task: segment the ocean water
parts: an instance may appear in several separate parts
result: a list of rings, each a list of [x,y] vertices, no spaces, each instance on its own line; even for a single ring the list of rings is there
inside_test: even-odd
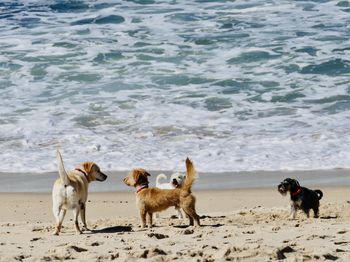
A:
[[[199,171],[300,170],[350,168],[350,1],[311,0],[307,1],[275,0],[228,1],[222,0],[135,0],[115,1],[1,0],[0,8],[0,172],[42,172],[56,170],[55,148],[60,147],[68,169],[85,160],[94,160],[104,170],[128,170],[136,166],[157,170],[184,170],[184,159],[188,156],[194,160]]]

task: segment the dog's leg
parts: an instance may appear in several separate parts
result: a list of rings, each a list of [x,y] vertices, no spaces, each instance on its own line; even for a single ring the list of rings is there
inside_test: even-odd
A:
[[[184,210],[184,211],[189,220],[189,225],[192,226],[194,225],[194,222],[192,217],[187,213],[185,209]]]
[[[294,220],[296,216],[296,207],[294,203],[291,203],[290,220],[291,219],[293,219]]]
[[[73,210],[74,222],[77,235],[78,234],[82,234],[82,232],[79,227],[78,217],[79,215],[80,207],[79,205],[74,209]]]
[[[153,214],[148,212],[147,211],[147,215],[149,223],[149,228],[152,228],[153,222]]]
[[[160,216],[159,212],[156,212],[155,215],[156,219],[159,219],[160,217]]]
[[[146,226],[146,214],[147,214],[145,210],[140,210],[141,225],[141,228],[145,228]]]
[[[193,210],[192,217],[193,217],[195,224],[195,226],[199,227],[200,225],[200,218],[198,214],[196,212],[194,208]]]
[[[80,206],[80,215],[83,225],[83,230],[90,231],[87,226],[86,219],[86,207],[85,203],[81,203]]]
[[[308,219],[310,216],[310,210],[304,210],[304,211],[307,216]]]
[[[194,225],[194,221],[192,216],[188,215],[189,221],[189,225],[192,226]]]
[[[175,207],[175,208],[177,212],[177,216],[179,219],[183,219],[183,215],[180,208],[179,207]]]
[[[54,215],[56,219],[56,225],[54,235],[59,235],[66,212],[66,209],[63,209],[59,206],[54,206],[53,211],[54,211]]]
[[[66,215],[66,211],[68,210],[64,209],[60,209],[59,222],[59,228],[61,229],[62,224],[65,216]]]
[[[314,214],[314,218],[318,218],[319,216],[319,207],[317,206],[318,207],[314,207],[313,210]]]
[[[184,211],[188,216],[190,220],[190,226],[193,226],[195,221],[195,226],[200,226],[200,219],[199,215],[198,215],[193,207],[183,207]]]
[[[59,221],[60,211],[60,207],[55,205],[53,205],[53,214],[55,218],[56,221],[55,230],[53,234],[55,235],[59,235],[60,229],[59,223],[60,219]]]

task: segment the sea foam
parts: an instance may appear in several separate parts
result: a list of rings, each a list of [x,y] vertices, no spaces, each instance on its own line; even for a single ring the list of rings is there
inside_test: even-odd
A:
[[[323,169],[350,168],[350,120],[349,113],[350,105],[349,76],[350,72],[349,18],[347,6],[338,1],[265,1],[255,0],[244,3],[232,1],[121,1],[38,1],[25,0],[16,2],[4,0],[0,5],[0,92],[2,100],[0,107],[0,150],[1,172],[42,172],[56,170],[55,148],[60,146],[68,168],[84,160],[93,160],[106,170],[127,170],[136,166],[157,170],[184,170],[184,161],[187,156],[192,158],[200,171],[216,172],[227,171]]]

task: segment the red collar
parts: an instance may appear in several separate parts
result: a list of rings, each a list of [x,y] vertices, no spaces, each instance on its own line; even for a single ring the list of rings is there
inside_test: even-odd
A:
[[[292,193],[291,194],[292,197],[298,196],[302,191],[302,189],[300,186],[299,188],[296,192]]]
[[[75,170],[81,172],[82,173],[87,177],[88,176],[86,172],[79,168],[75,168]]]
[[[149,187],[148,186],[146,183],[145,185],[137,186],[136,189],[137,190],[136,193],[138,193],[144,189]]]

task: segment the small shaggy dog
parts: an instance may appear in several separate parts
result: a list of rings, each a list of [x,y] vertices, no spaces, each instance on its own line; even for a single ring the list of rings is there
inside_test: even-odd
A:
[[[164,179],[168,179],[167,178],[165,174],[159,174],[156,179],[156,187],[162,189],[173,189],[179,187],[181,187],[185,178],[186,177],[182,174],[178,173],[175,173],[171,175],[170,180],[168,183],[160,183],[160,180]]]
[[[319,213],[319,201],[323,196],[322,190],[312,190],[305,187],[301,187],[296,179],[287,178],[278,185],[278,190],[282,195],[286,195],[290,191],[291,203],[291,219],[295,219],[296,215],[296,211],[299,209],[303,210],[308,218],[310,209],[313,209],[314,217],[317,218]]]
[[[156,187],[162,189],[172,189],[176,188],[181,187],[186,176],[180,173],[175,173],[171,175],[170,180],[168,183],[160,183],[160,180],[167,179],[166,175],[164,174],[159,174],[156,179]],[[177,217],[181,219],[183,219],[183,216],[180,208],[175,207],[175,208],[177,212]],[[156,213],[156,217],[159,218],[159,213]]]
[[[191,191],[191,188],[196,177],[196,171],[191,161],[187,157],[186,162],[186,168],[187,172],[185,180],[181,188],[170,189],[148,188],[149,181],[148,180],[149,173],[145,169],[140,168],[132,170],[123,180],[125,184],[136,188],[136,201],[140,214],[142,228],[146,228],[146,217],[148,217],[148,221],[149,227],[152,227],[152,217],[153,213],[162,211],[172,206],[184,209],[183,210],[189,218],[190,225],[200,226],[200,218],[195,209],[195,198]]]

